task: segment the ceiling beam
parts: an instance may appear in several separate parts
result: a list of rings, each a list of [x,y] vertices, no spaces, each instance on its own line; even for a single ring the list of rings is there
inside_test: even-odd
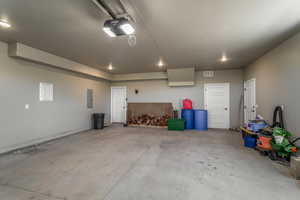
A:
[[[108,73],[102,71],[82,64],[69,60],[65,58],[54,55],[41,50],[30,47],[20,43],[13,43],[8,45],[8,55],[11,57],[19,58],[31,61],[38,63],[44,64],[62,69],[79,73],[110,81],[112,79],[112,75]]]
[[[140,73],[122,74],[118,74],[112,75],[112,77],[111,81],[130,81],[147,80],[164,80],[168,79],[167,73],[165,72],[150,72],[148,73]]]

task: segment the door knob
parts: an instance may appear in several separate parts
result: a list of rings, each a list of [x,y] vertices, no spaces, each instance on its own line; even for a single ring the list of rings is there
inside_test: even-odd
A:
[[[227,111],[228,109],[226,106],[225,110]]]

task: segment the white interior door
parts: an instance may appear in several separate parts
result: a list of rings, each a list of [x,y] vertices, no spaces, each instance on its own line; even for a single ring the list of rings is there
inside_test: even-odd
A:
[[[205,109],[208,110],[208,127],[210,128],[214,128],[229,129],[230,127],[230,84],[228,83],[217,83],[215,84],[205,84],[204,89],[204,97]]]
[[[114,123],[126,123],[126,112],[127,108],[126,95],[126,87],[111,87],[111,122]]]
[[[252,80],[245,81],[244,84],[244,122],[246,123],[250,120],[254,120],[256,117],[256,107],[257,109],[256,100],[256,79],[250,79]]]

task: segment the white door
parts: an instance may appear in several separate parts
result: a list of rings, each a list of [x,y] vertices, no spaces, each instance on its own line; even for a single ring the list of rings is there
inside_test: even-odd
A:
[[[114,123],[126,123],[126,111],[127,107],[126,94],[126,87],[111,87],[111,122]]]
[[[204,99],[205,109],[208,110],[208,127],[211,128],[229,129],[230,127],[230,84],[228,83],[217,83],[213,84],[205,84],[204,87]]]
[[[256,100],[256,79],[250,79],[252,80],[245,81],[244,84],[244,122],[246,123],[250,120],[254,120],[256,117],[256,107],[257,109]]]

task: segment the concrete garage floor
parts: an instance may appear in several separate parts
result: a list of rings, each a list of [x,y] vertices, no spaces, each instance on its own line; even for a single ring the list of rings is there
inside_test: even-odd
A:
[[[295,200],[300,198],[300,185],[289,174],[287,168],[272,162],[254,151],[243,147],[239,133],[226,131],[212,130],[205,132],[190,131],[186,132],[170,132],[160,129],[124,128],[114,126],[101,131],[90,131],[86,133],[76,135],[42,145],[37,150],[31,149],[11,154],[0,157],[0,200],[59,200],[63,199],[70,200],[162,200],[166,199],[179,200],[196,200],[200,199],[211,200],[246,200],[250,199]]]

